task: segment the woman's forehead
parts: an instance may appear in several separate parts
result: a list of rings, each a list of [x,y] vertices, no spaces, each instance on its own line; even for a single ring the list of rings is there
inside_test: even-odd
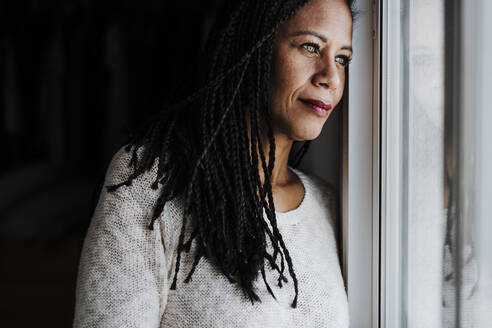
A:
[[[311,0],[303,7],[289,20],[281,27],[282,33],[292,34],[298,31],[312,31],[324,36],[328,39],[346,39],[345,42],[350,41],[352,33],[352,19],[350,9],[345,0]]]

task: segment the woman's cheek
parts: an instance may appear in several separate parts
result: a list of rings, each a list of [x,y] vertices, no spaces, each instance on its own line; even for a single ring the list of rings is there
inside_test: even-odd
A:
[[[337,104],[338,104],[341,99],[343,95],[345,83],[345,72],[343,72],[341,73],[340,82],[340,88],[338,90],[336,98]]]
[[[292,80],[299,80],[299,77],[306,74],[307,69],[308,71],[309,64],[304,58],[300,58],[300,56],[298,55],[294,54],[287,59],[286,59],[284,64],[285,66],[285,75],[289,77]]]

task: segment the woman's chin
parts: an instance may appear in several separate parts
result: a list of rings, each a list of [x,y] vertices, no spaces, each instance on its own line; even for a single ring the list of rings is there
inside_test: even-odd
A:
[[[312,129],[307,130],[294,134],[295,135],[291,138],[294,140],[299,141],[304,141],[313,140],[317,138],[321,133],[321,129],[319,128],[314,128]]]
[[[276,130],[280,132],[286,136],[290,139],[296,141],[306,141],[315,139],[321,134],[324,124],[327,120],[321,120],[317,118],[314,119],[310,117],[303,116],[295,117],[290,117],[288,121],[284,121],[284,124],[280,125]]]

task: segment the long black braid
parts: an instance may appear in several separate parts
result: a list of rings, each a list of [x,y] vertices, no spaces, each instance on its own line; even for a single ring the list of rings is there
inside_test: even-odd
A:
[[[175,272],[171,288],[175,290],[182,251],[188,251],[193,239],[197,246],[192,268],[184,281],[188,283],[202,256],[207,258],[233,283],[238,283],[252,303],[261,300],[253,290],[253,283],[260,271],[269,294],[276,298],[266,279],[264,264],[266,258],[272,268],[279,272],[278,285],[288,281],[284,274],[285,260],[294,283],[295,296],[291,306],[297,307],[298,283],[289,253],[277,226],[271,185],[270,181],[275,161],[275,143],[268,100],[268,85],[273,42],[279,26],[295,14],[309,0],[240,0],[228,2],[211,31],[200,64],[201,69],[183,91],[176,93],[165,108],[150,119],[145,128],[131,134],[124,150],[132,153],[130,164],[133,168],[133,172],[126,181],[106,187],[109,193],[124,185],[130,186],[133,179],[152,168],[154,161],[158,160],[157,176],[150,188],[157,189],[162,185],[148,228],[153,230],[154,221],[162,214],[165,203],[179,195],[184,195],[183,220],[179,239]],[[260,108],[264,112],[270,149],[267,163],[261,139]],[[298,155],[288,159],[292,166],[296,167],[308,149],[309,141],[300,148]],[[184,240],[189,218],[192,225],[192,232],[188,242]],[[258,163],[260,159],[265,178],[263,186],[260,180]],[[273,256],[266,251],[266,236],[270,239],[273,250]],[[250,139],[245,125],[248,118],[251,124]],[[264,218],[263,210],[271,225],[271,230]],[[352,1],[347,1],[353,15]],[[280,254],[280,267],[276,262]]]

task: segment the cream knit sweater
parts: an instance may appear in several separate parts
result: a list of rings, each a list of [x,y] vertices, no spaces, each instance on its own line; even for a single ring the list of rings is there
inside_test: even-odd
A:
[[[157,164],[156,160],[153,169],[137,177],[131,186],[123,186],[113,193],[109,193],[103,188],[83,245],[77,281],[74,327],[236,327],[335,327],[340,328],[349,327],[347,297],[340,269],[334,232],[336,214],[336,194],[334,189],[317,177],[292,168],[304,184],[305,194],[303,201],[297,208],[285,213],[276,213],[278,227],[292,258],[294,270],[298,279],[299,291],[297,308],[290,308],[294,295],[293,283],[286,266],[285,274],[289,281],[280,288],[277,284],[278,273],[265,264],[266,277],[277,299],[273,299],[266,289],[261,274],[254,284],[256,291],[262,302],[252,305],[236,284],[232,284],[205,258],[201,259],[189,283],[183,282],[191,267],[195,250],[195,241],[189,253],[183,252],[178,277],[176,290],[169,290],[173,278],[182,212],[182,197],[167,203],[161,216],[155,223],[153,232],[147,228],[159,190],[152,190],[149,185],[154,181]],[[123,182],[130,174],[129,162],[131,153],[126,153],[122,147],[114,156],[106,173],[105,185]],[[273,253],[268,237],[268,252]],[[185,240],[191,235],[188,228]]]

